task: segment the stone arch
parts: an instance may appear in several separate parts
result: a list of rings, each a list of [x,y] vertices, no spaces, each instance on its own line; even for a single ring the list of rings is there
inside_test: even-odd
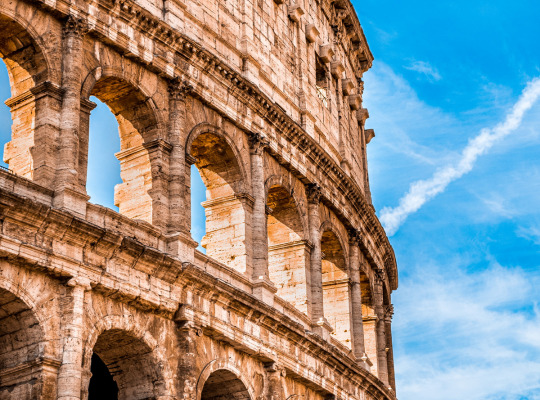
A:
[[[0,277],[0,370],[2,374],[0,381],[0,398],[41,398],[47,396],[54,397],[56,389],[56,371],[61,363],[52,358],[47,348],[47,335],[45,319],[40,313],[33,298],[21,287],[4,278]]]
[[[283,187],[287,191],[294,201],[296,205],[298,213],[300,217],[302,224],[303,233],[302,238],[307,240],[309,237],[309,230],[307,216],[307,210],[303,209],[305,207],[305,203],[303,199],[299,193],[295,191],[293,186],[288,179],[287,179],[282,175],[278,174],[274,174],[266,179],[265,184],[265,194],[267,198],[271,187],[279,186]]]
[[[250,234],[248,222],[251,218],[253,200],[249,193],[247,175],[238,148],[226,131],[214,125],[202,123],[191,129],[186,142],[186,158],[192,158],[206,188],[206,200],[202,204],[205,210],[205,217],[206,233],[201,242],[201,246],[205,248],[207,255],[243,273],[247,271],[250,256],[249,239]]]
[[[273,175],[266,180],[265,185],[266,189],[267,219],[268,254],[269,279],[276,285],[277,295],[292,304],[301,311],[307,314],[310,295],[308,294],[309,263],[311,245],[306,238],[307,230],[299,209],[297,197],[288,183],[279,176]]]
[[[61,104],[61,90],[50,81],[59,81],[42,37],[28,21],[8,7],[0,6],[0,56],[6,65],[10,82],[11,98],[6,101],[11,110],[13,123],[11,127],[11,140],[5,146],[3,157],[11,170],[42,185],[49,186],[54,178],[54,149],[58,127],[50,123]]]
[[[173,390],[172,374],[168,365],[165,350],[160,347],[159,343],[150,333],[135,322],[131,314],[124,315],[109,315],[98,319],[88,335],[84,345],[83,362],[83,370],[87,371],[87,382],[83,384],[83,392],[87,392],[90,378],[90,372],[92,356],[95,352],[107,367],[113,376],[118,386],[118,399],[134,400],[170,396]],[[87,393],[82,397],[86,399]]]
[[[246,377],[240,372],[240,368],[228,359],[215,359],[208,363],[203,369],[197,381],[196,394],[196,400],[224,400],[233,398],[240,400],[253,400],[256,398],[253,388]],[[207,383],[214,385],[224,385],[224,382],[233,382],[234,386],[229,392],[226,388],[221,395],[209,397],[207,392],[205,392],[205,387],[208,388]],[[212,382],[212,377],[217,378]]]
[[[321,231],[322,273],[323,295],[323,311],[326,318],[334,330],[332,336],[351,349],[350,298],[350,289],[348,269],[348,262],[344,238],[341,236],[337,227],[329,221],[326,221],[321,224],[320,233]]]
[[[249,179],[244,165],[242,162],[242,157],[237,145],[232,137],[223,129],[215,125],[208,123],[201,123],[192,128],[187,137],[186,144],[186,156],[193,156],[193,143],[202,135],[212,135],[222,139],[230,149],[234,156],[234,158],[240,173],[240,179],[234,193],[251,194],[251,190],[248,183]]]
[[[81,91],[82,99],[87,100],[93,95],[108,106],[117,119],[120,138],[120,152],[116,154],[120,164],[122,183],[115,187],[115,203],[119,208],[120,213],[132,218],[146,221],[160,227],[164,227],[168,221],[167,187],[168,181],[169,155],[172,147],[165,139],[166,125],[151,95],[143,85],[139,85],[136,79],[120,68],[98,66],[88,73],[83,82]],[[79,148],[79,183],[85,186],[88,155],[88,132],[90,107],[87,113],[81,112],[81,127],[86,126],[85,132],[81,129]]]

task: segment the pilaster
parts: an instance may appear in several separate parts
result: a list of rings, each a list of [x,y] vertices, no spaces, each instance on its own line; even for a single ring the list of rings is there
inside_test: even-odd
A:
[[[83,278],[72,278],[67,283],[69,295],[69,300],[67,304],[68,309],[63,312],[62,327],[63,342],[62,347],[62,362],[59,368],[57,386],[57,399],[62,400],[79,400],[81,395],[81,389],[83,380],[82,371],[83,345],[84,313],[84,302],[85,292],[91,290],[89,279]]]
[[[268,241],[267,226],[265,181],[263,156],[265,149],[269,146],[269,142],[261,133],[250,133],[249,138],[251,165],[252,191],[254,200],[253,204],[252,223],[253,275],[253,294],[258,298],[268,304],[273,306],[274,295],[277,290],[269,278],[268,265]]]
[[[169,186],[169,221],[168,228],[170,233],[182,232],[187,234],[190,230],[190,222],[191,216],[186,212],[190,210],[185,206],[189,201],[186,188],[186,179],[187,169],[185,147],[184,147],[186,132],[185,133],[186,115],[186,96],[192,89],[192,85],[177,78],[170,82],[169,87],[169,121],[168,132],[169,140],[172,146],[169,171],[170,175]]]
[[[364,335],[362,309],[362,299],[360,273],[360,253],[359,243],[360,239],[357,230],[349,231],[349,264],[351,316],[351,328],[352,350],[357,363],[367,370],[370,370],[366,362],[367,356],[365,352]]]
[[[377,374],[379,378],[387,387],[389,386],[387,357],[386,346],[387,342],[386,335],[385,312],[383,293],[383,289],[385,274],[383,269],[380,268],[375,271],[374,294],[374,309],[377,319],[376,324],[377,346]]]
[[[62,87],[64,91],[60,116],[60,136],[58,142],[57,164],[58,168],[55,181],[55,192],[53,203],[55,207],[66,209],[84,217],[86,213],[86,203],[89,198],[86,194],[86,189],[79,184],[78,179],[80,112],[81,100],[80,96],[81,86],[82,46],[84,36],[88,31],[85,21],[70,14],[64,26],[63,32],[62,69]]]

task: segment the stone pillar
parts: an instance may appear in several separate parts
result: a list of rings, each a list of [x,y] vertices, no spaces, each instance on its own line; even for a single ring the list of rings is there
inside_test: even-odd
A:
[[[177,326],[178,349],[180,356],[178,367],[178,386],[179,400],[196,400],[197,381],[199,373],[197,369],[197,337],[202,335],[202,330],[194,324],[193,319],[194,314],[192,308],[188,305],[184,304],[179,307],[174,319]]]
[[[62,332],[63,336],[62,353],[62,362],[58,372],[57,395],[57,399],[66,400],[79,400],[81,396],[82,382],[83,333],[84,325],[84,298],[85,292],[91,289],[89,280],[81,278],[73,278],[67,282],[70,293],[70,300],[66,306],[68,309],[63,311],[62,320]]]
[[[306,187],[306,192],[308,200],[308,208],[309,230],[310,237],[313,247],[311,251],[310,263],[311,271],[311,310],[312,314],[311,317],[313,325],[312,330],[328,341],[332,328],[324,317],[323,298],[322,273],[322,260],[320,223],[319,206],[321,195],[321,188],[316,184],[311,184]]]
[[[350,292],[351,326],[352,351],[357,362],[364,368],[368,370],[369,368],[366,362],[368,356],[365,354],[364,335],[362,309],[362,298],[360,272],[360,262],[361,252],[359,246],[359,233],[352,230],[349,234],[349,260]]]
[[[267,223],[265,183],[263,154],[268,145],[268,141],[262,134],[256,133],[251,133],[249,137],[251,165],[251,174],[253,199],[252,226],[252,265],[253,293],[256,297],[270,305],[273,305],[274,295],[277,290],[269,278],[268,265],[268,242]]]
[[[267,377],[268,383],[268,389],[266,397],[266,400],[284,400],[284,393],[282,380],[281,378],[285,375],[285,371],[277,366],[277,363],[273,362],[265,364],[265,369]]]
[[[190,181],[191,166],[196,160],[186,154],[185,144],[187,132],[185,132],[186,118],[186,96],[194,88],[187,82],[176,78],[169,83],[169,116],[168,135],[172,148],[169,161],[169,204],[168,239],[168,251],[186,261],[194,262],[194,249],[199,245],[192,238],[190,233],[191,225]]]
[[[81,99],[81,105],[79,129],[79,141],[78,164],[78,182],[81,187],[85,187],[87,180],[87,174],[89,150],[89,139],[90,119],[91,111],[98,105],[90,100]]]
[[[185,147],[186,133],[184,132],[186,121],[186,95],[191,90],[191,86],[187,83],[175,79],[169,85],[169,142],[173,145],[170,157],[170,169],[169,198],[170,211],[169,232],[172,233],[182,232],[187,233],[191,230],[189,224],[190,216],[186,216],[186,204],[189,200],[186,196],[186,160]]]
[[[376,325],[377,347],[377,376],[388,388],[389,387],[386,345],[387,341],[386,337],[385,314],[383,293],[384,277],[384,270],[381,268],[375,271],[374,298],[374,308],[377,319]]]
[[[386,342],[387,354],[388,376],[389,383],[394,392],[396,391],[394,366],[392,341],[391,326],[394,309],[392,304],[385,307],[385,322]]]
[[[88,30],[82,20],[73,16],[69,16],[63,30],[62,75],[62,88],[64,92],[60,117],[60,136],[58,142],[57,164],[58,168],[55,181],[55,194],[53,202],[54,207],[67,209],[84,217],[86,213],[86,203],[89,198],[86,194],[85,188],[79,185],[78,176],[78,164],[80,117],[81,100],[80,95],[81,89],[82,49],[83,37]]]

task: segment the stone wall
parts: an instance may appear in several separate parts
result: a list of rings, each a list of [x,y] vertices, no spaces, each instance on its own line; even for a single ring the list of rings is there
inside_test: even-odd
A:
[[[348,1],[311,0],[143,1],[119,0],[74,1],[16,0],[0,4],[0,54],[7,65],[11,86],[12,136],[3,153],[11,171],[0,170],[0,399],[95,399],[114,392],[119,399],[363,399],[393,398],[395,393],[391,337],[391,292],[397,288],[397,270],[393,251],[371,205],[365,151],[373,132],[363,130],[368,111],[361,108],[362,74],[373,60],[354,10]],[[92,204],[86,190],[90,115],[94,107],[90,95],[106,103],[117,118],[120,140],[121,184],[116,187],[115,198],[120,213]],[[206,186],[206,235],[201,243],[207,255],[198,252],[190,233],[190,167],[196,165]]]

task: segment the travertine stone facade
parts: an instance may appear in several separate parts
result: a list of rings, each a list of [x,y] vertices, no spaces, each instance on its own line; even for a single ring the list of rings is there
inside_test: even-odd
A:
[[[3,153],[11,171],[0,170],[0,399],[174,399],[197,400],[254,399],[365,400],[395,398],[391,329],[391,292],[398,287],[395,255],[371,205],[365,148],[375,133],[364,128],[368,113],[362,107],[363,75],[373,60],[350,0],[6,0],[0,2],[0,54],[7,67],[11,85],[12,136]],[[95,106],[92,95],[106,103],[117,118],[122,149],[119,153],[122,183],[114,190],[119,213],[91,203],[86,188],[90,116]],[[206,234],[202,241],[206,254],[196,251],[197,243],[191,238],[190,171],[195,164],[206,186]]]

